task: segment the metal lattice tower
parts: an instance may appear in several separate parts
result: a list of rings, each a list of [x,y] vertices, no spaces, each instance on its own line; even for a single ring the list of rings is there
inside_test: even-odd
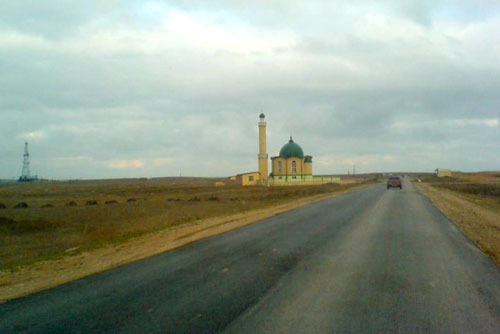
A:
[[[25,180],[29,180],[31,178],[30,171],[29,153],[28,148],[28,144],[26,141],[25,145],[23,159],[23,167],[22,172],[21,179]]]

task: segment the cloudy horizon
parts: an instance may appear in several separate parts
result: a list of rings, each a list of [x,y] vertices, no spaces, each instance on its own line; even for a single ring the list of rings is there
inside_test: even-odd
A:
[[[500,9],[500,4],[489,1],[421,1],[416,0],[352,1],[156,1],[119,0],[74,2],[60,0],[20,1],[0,3],[0,149],[1,155],[0,178],[16,178],[21,174],[24,142],[29,142],[32,174],[54,179],[184,176],[226,176],[257,169],[258,138],[257,117],[263,111],[267,120],[269,156],[276,155],[292,134],[305,153],[313,156],[314,174],[341,174],[355,166],[360,173],[389,171],[430,172],[438,167],[464,171],[500,170]]]

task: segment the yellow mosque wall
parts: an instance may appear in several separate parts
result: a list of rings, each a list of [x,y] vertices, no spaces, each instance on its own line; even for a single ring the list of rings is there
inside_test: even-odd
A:
[[[306,164],[302,159],[295,157],[290,158],[286,159],[280,157],[276,157],[272,159],[272,170],[273,176],[284,176],[288,174],[289,176],[307,174],[306,169]],[[296,169],[297,170],[293,171],[293,161],[297,162],[296,163]],[[281,162],[281,172],[279,166],[279,165]],[[312,170],[312,167],[309,169]]]
[[[238,174],[236,177],[236,181],[242,185],[245,186],[250,186],[260,184],[261,177],[259,172],[248,172],[250,173]]]
[[[304,174],[308,175],[312,175],[312,163],[310,162],[304,162]]]

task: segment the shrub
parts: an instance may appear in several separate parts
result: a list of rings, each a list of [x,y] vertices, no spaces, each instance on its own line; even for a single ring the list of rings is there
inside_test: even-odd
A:
[[[19,202],[21,203],[18,203],[13,207],[17,209],[18,208],[28,208],[28,204],[24,202]]]
[[[40,207],[42,208],[53,208],[54,206],[52,204],[48,203],[49,204],[45,204]]]
[[[192,202],[197,202],[201,201],[201,199],[195,196],[196,197],[194,197],[190,199],[188,200]]]
[[[179,198],[168,198],[167,201],[170,202],[174,201],[175,202],[181,201],[181,199]]]
[[[0,209],[6,209],[6,205],[5,204],[0,202]]]
[[[126,200],[128,201],[126,202],[135,202],[138,200],[135,198],[130,198]]]
[[[90,200],[86,202],[86,205],[98,205],[98,202],[95,200]]]
[[[105,201],[105,204],[115,204],[119,203],[115,200],[109,200]]]
[[[216,196],[212,196],[208,198],[207,197],[207,201],[219,201],[219,198]]]
[[[78,205],[77,204],[75,201],[71,201],[67,203],[66,202],[66,206],[70,207],[74,207]]]

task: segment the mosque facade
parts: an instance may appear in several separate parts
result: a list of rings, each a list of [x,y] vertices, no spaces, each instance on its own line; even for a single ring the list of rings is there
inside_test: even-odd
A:
[[[266,127],[265,115],[262,112],[259,117],[259,147],[258,162],[260,178],[264,181],[276,183],[277,182],[289,182],[312,181],[312,156],[308,155],[304,155],[303,149],[295,142],[291,136],[288,142],[281,149],[278,156],[271,157],[271,173],[268,175],[268,157],[267,150]]]
[[[303,181],[312,180],[312,156],[304,155],[302,148],[298,144],[293,141],[291,136],[289,140],[281,149],[278,156],[271,157],[272,171],[270,175],[275,181],[281,180],[285,181]]]
[[[300,145],[295,142],[291,135],[288,141],[281,148],[278,155],[270,158],[271,164],[271,171],[269,174],[269,156],[267,152],[267,124],[265,119],[265,115],[261,112],[258,124],[259,134],[258,171],[239,174],[233,177],[236,182],[245,185],[305,185],[335,182],[340,182],[340,178],[326,177],[313,177],[313,164],[311,155],[305,155],[303,150]]]

